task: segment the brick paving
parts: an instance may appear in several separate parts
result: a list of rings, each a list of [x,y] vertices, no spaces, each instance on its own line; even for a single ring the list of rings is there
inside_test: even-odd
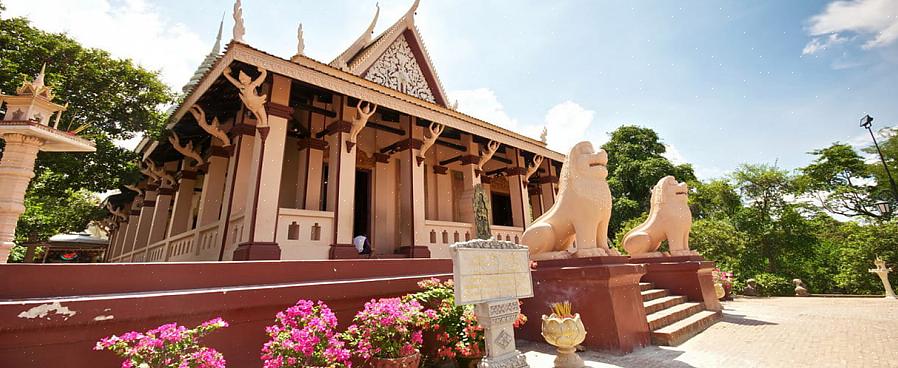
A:
[[[724,303],[724,319],[678,347],[648,347],[625,356],[618,356],[594,352],[580,352],[588,367],[797,367],[827,368],[832,367],[898,367],[898,300],[887,300],[883,298],[741,298]],[[519,349],[525,352],[531,367],[552,367],[553,349],[549,345],[519,341]]]

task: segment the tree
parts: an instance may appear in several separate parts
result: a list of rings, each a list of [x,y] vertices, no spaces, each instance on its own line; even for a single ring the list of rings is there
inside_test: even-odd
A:
[[[743,206],[741,198],[734,188],[727,179],[715,179],[706,183],[696,180],[689,183],[690,187],[689,200],[691,212],[694,219],[709,219],[713,218],[722,219],[728,219],[734,217]]]
[[[131,138],[140,133],[151,136],[159,135],[165,121],[161,107],[172,102],[174,94],[159,80],[157,73],[148,71],[136,66],[129,60],[114,59],[106,51],[85,48],[65,35],[45,32],[32,27],[25,18],[0,19],[0,79],[0,90],[13,91],[27,78],[32,78],[45,62],[47,66],[46,82],[54,89],[54,102],[69,105],[60,122],[60,130],[72,130],[85,125],[88,127],[79,135],[94,141],[98,150],[94,153],[65,153],[39,154],[35,166],[36,175],[26,194],[26,211],[20,219],[17,239],[44,240],[55,232],[72,230],[57,221],[69,220],[73,229],[85,225],[85,218],[95,219],[103,214],[82,205],[88,201],[85,192],[100,192],[126,184],[138,177],[135,161],[136,153],[116,146],[114,140]]]
[[[656,132],[648,128],[626,125],[620,127],[610,134],[612,138],[601,147],[608,153],[608,182],[614,199],[611,222],[609,228],[609,236],[616,234],[624,222],[648,211],[651,189],[663,176],[672,175],[682,182],[696,180],[691,164],[675,165],[662,155],[667,151]]]
[[[877,208],[875,195],[876,187],[870,165],[866,164],[861,156],[850,145],[835,143],[829,147],[810,152],[817,157],[811,164],[799,169],[802,174],[796,180],[797,190],[806,197],[811,198],[821,207],[831,213],[849,217],[863,216],[871,218],[879,218],[883,216]]]
[[[876,186],[873,190],[871,196],[876,199],[890,202],[893,213],[898,212],[898,201],[891,190],[889,178],[879,158],[879,154],[875,146],[871,145],[863,149],[864,152],[875,156],[877,161],[869,164],[868,167],[876,181]],[[887,128],[880,131],[881,135],[888,137],[879,142],[880,149],[893,178],[893,180],[898,180],[898,128]]]

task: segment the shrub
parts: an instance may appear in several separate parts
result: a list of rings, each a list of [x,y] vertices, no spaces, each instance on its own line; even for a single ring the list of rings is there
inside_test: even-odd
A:
[[[754,277],[760,290],[759,291],[760,295],[765,296],[790,296],[794,294],[794,289],[790,281],[785,277],[769,273],[760,273]]]
[[[432,310],[425,312],[419,302],[412,300],[404,302],[399,298],[386,298],[366,303],[363,310],[357,313],[353,320],[353,324],[349,326],[343,336],[356,355],[363,359],[367,360],[373,357],[380,358],[398,358],[414,354],[419,350],[423,341],[422,332],[426,317],[431,319],[435,316]]]
[[[262,352],[263,367],[268,368],[295,367],[299,368],[313,366],[339,368],[351,366],[349,350],[344,348],[344,342],[339,339],[339,335],[335,332],[337,325],[336,317],[326,304],[320,301],[316,304],[308,300],[299,300],[295,305],[277,314],[275,324],[266,328],[270,340],[263,345]]]
[[[123,368],[139,367],[156,368],[214,368],[225,367],[226,362],[222,355],[214,349],[199,345],[199,339],[213,331],[229,325],[219,317],[205,322],[195,328],[191,329],[172,323],[166,324],[142,333],[135,331],[131,331],[119,336],[114,335],[101,339],[96,345],[94,350],[109,350],[127,359],[121,363]]]

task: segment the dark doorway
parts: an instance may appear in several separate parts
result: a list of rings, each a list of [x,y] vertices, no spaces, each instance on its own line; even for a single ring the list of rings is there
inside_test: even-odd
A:
[[[355,177],[354,212],[353,221],[353,237],[360,235],[366,235],[371,242],[370,221],[371,181],[371,172],[367,170],[357,170]]]
[[[512,226],[513,224],[511,202],[510,195],[499,193],[491,193],[492,216],[494,225],[505,226]]]

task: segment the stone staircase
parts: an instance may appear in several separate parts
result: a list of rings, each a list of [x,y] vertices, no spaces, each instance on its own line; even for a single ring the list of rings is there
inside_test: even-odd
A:
[[[671,295],[668,289],[656,289],[652,283],[646,283],[640,282],[640,288],[648,324],[651,331],[652,343],[656,345],[676,346],[694,336],[721,319],[721,312],[706,311],[701,303],[689,302],[685,296]]]

